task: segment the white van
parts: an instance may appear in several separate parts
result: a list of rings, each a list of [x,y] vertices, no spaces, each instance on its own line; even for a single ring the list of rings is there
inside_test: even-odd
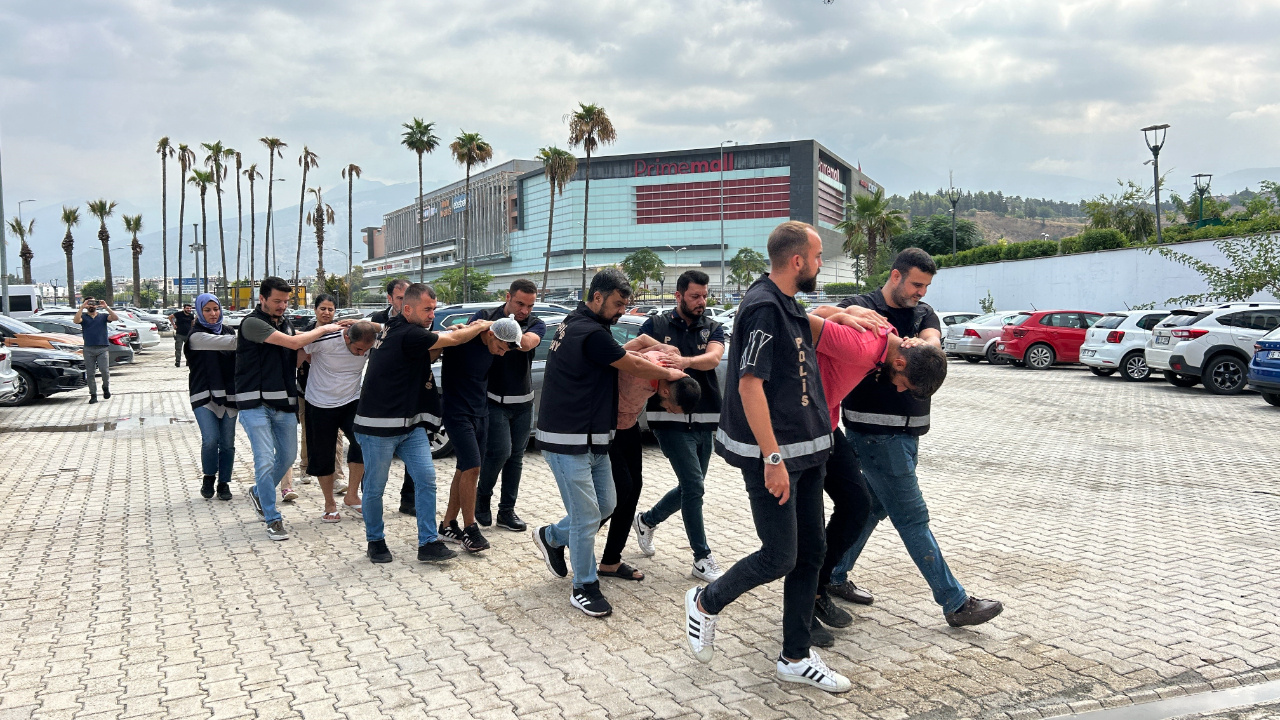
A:
[[[10,284],[8,290],[10,315],[15,318],[21,318],[33,315],[43,309],[43,299],[35,285],[14,285]]]

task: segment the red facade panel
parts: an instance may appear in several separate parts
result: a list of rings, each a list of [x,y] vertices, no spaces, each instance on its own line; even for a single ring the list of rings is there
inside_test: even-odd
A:
[[[719,221],[721,205],[721,186],[718,181],[636,186],[636,224],[648,224],[682,222]],[[724,181],[724,220],[784,217],[789,216],[789,178],[784,176],[733,180]]]

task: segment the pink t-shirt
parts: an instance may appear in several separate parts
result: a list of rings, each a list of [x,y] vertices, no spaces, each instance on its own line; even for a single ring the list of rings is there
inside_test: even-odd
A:
[[[644,409],[649,399],[657,390],[659,381],[638,378],[623,372],[618,372],[618,411],[616,429],[627,429],[636,424],[639,415]],[[655,363],[664,357],[662,352],[652,350],[641,354],[645,358]]]
[[[884,360],[887,353],[888,334],[896,332],[891,328],[881,328],[877,331],[862,331],[856,328],[829,321],[824,323],[817,347],[819,370],[828,405],[832,429],[836,429],[839,423],[841,402],[856,386]]]

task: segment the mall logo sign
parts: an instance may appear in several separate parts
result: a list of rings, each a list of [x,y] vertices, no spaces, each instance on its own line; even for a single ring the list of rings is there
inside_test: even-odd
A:
[[[667,161],[656,159],[652,162],[641,160],[635,161],[634,170],[635,177],[718,172],[722,170],[720,159],[708,161]],[[734,171],[734,157],[732,153],[724,154],[724,171]]]

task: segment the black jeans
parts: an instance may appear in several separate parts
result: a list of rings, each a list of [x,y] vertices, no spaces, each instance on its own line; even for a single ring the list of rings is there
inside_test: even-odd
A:
[[[754,466],[742,471],[761,548],[733,565],[721,578],[706,587],[701,597],[702,608],[709,613],[716,615],[745,592],[785,576],[783,604],[783,657],[793,660],[809,657],[811,626],[818,576],[825,549],[824,531],[823,484],[825,464],[791,473],[791,495],[784,506],[765,488],[763,461]]]
[[[621,551],[625,546],[632,527],[632,520],[635,515],[642,486],[642,435],[638,423],[630,428],[617,431],[609,449],[611,470],[616,492],[616,503],[614,511],[609,521],[609,531],[600,564],[611,565],[621,562]]]
[[[489,401],[487,445],[478,482],[477,507],[489,508],[494,488],[502,477],[498,507],[499,512],[514,511],[522,473],[524,453],[529,441],[533,415],[533,403],[511,404],[502,404]]]
[[[823,486],[826,493],[832,500],[832,511],[826,529],[826,554],[818,576],[818,588],[825,588],[830,582],[833,569],[862,533],[870,516],[871,498],[856,455],[842,430],[837,428],[833,433],[833,448],[826,464],[826,473]]]

